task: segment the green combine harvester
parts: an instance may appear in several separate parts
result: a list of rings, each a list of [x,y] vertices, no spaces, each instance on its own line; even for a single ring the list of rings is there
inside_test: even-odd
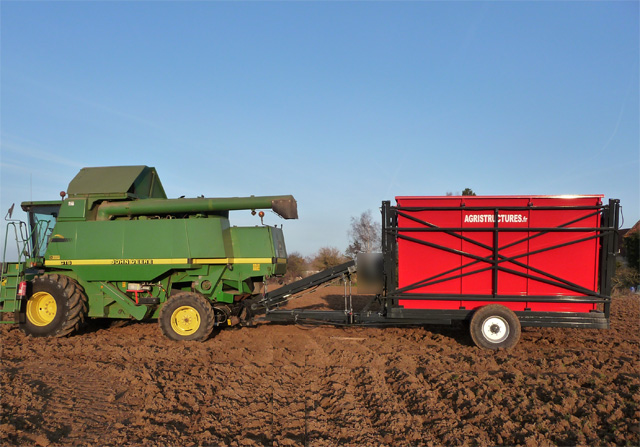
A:
[[[285,219],[297,219],[297,204],[292,195],[236,198],[188,198],[168,199],[155,169],[147,166],[83,168],[71,182],[66,193],[61,193],[62,200],[24,202],[21,207],[28,215],[28,223],[12,220],[13,207],[9,209],[0,288],[0,313],[13,313],[14,321],[3,319],[3,323],[17,323],[26,334],[34,336],[65,336],[77,331],[88,318],[131,319],[135,320],[158,319],[162,333],[174,340],[203,340],[209,337],[215,327],[237,324],[248,309],[242,302],[255,294],[266,277],[283,275],[286,271],[287,255],[282,230],[271,226],[236,227],[229,224],[229,210],[271,210]],[[19,262],[5,262],[8,241],[15,234]]]

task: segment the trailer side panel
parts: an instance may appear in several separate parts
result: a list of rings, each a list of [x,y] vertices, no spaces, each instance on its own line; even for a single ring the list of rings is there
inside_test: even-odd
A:
[[[393,231],[397,241],[398,259],[398,289],[389,292],[399,298],[398,305],[406,309],[475,309],[491,303],[499,302],[515,311],[560,312],[587,312],[595,310],[600,298],[598,288],[600,253],[603,237],[609,229],[602,229],[603,210],[602,195],[583,196],[417,197],[397,197],[397,226]]]

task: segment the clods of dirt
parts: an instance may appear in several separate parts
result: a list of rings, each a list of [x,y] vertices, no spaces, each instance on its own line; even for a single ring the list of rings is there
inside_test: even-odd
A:
[[[96,326],[80,335],[59,339],[25,337],[15,326],[0,327],[0,445],[74,446],[79,445],[168,445],[201,446],[302,445],[313,446],[358,445],[639,445],[640,403],[640,308],[638,296],[614,297],[610,330],[524,328],[519,344],[510,352],[488,352],[475,347],[462,325],[401,328],[315,327],[265,324],[225,329],[204,343],[175,343],[163,337],[156,323],[136,323],[120,327]],[[303,306],[334,307],[343,301],[341,287],[329,287],[306,297]],[[367,302],[369,297],[355,296],[354,306]]]

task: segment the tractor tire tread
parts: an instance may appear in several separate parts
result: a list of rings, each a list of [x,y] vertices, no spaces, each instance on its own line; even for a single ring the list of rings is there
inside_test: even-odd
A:
[[[174,335],[170,322],[170,317],[167,319],[166,313],[167,303],[174,302],[177,300],[189,297],[201,303],[203,314],[201,319],[205,324],[204,331],[201,331],[202,335],[196,338],[192,338],[189,340],[204,341],[209,338],[213,331],[215,323],[215,316],[213,307],[208,299],[199,294],[191,292],[178,292],[171,296],[167,302],[162,306],[159,313],[158,321],[162,334],[173,340],[178,340]]]
[[[77,281],[64,275],[56,274],[46,274],[36,277],[33,281],[34,284],[41,283],[48,283],[59,290],[66,300],[66,306],[64,306],[64,314],[62,322],[56,330],[48,334],[49,336],[59,338],[67,336],[81,329],[85,321],[88,308],[88,300],[83,288],[79,285]]]

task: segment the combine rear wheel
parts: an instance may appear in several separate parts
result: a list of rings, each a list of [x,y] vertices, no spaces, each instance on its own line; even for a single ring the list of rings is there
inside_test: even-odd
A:
[[[159,314],[159,323],[162,333],[170,339],[179,341],[186,340],[204,341],[209,337],[213,329],[215,320],[213,309],[209,300],[197,293],[181,292],[171,297],[162,307]]]
[[[480,308],[474,313],[470,323],[470,330],[471,336],[475,344],[479,347],[492,350],[513,348],[519,340],[521,333],[521,327],[520,322],[515,313],[503,305],[492,304]]]
[[[62,337],[77,331],[84,322],[87,311],[87,298],[82,287],[74,280],[63,275],[52,274],[37,277],[33,280],[31,294],[24,305],[23,310],[25,317],[19,327],[28,335],[38,337],[47,336]]]

